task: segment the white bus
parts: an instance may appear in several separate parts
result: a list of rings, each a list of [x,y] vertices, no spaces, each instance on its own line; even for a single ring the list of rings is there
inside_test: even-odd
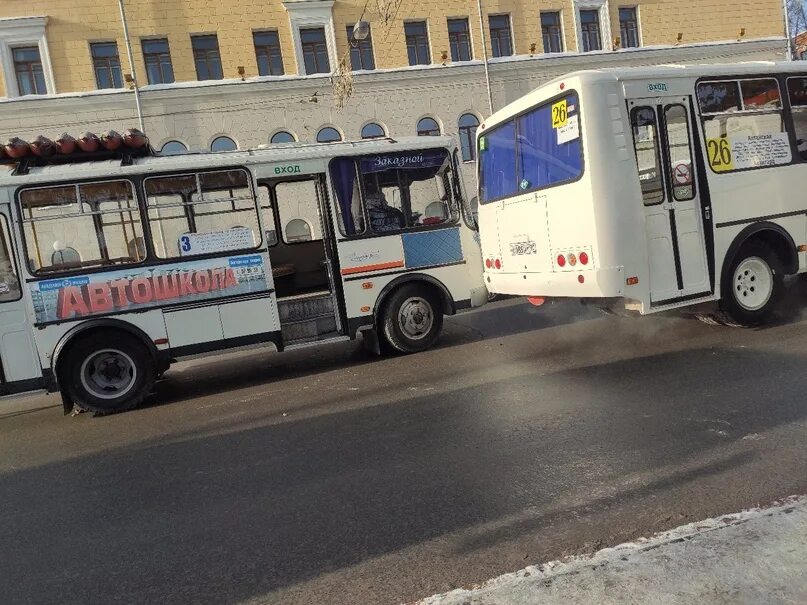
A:
[[[280,351],[362,336],[374,349],[411,354],[431,346],[441,330],[443,315],[486,302],[478,240],[463,198],[454,141],[449,138],[421,137],[398,141],[388,139],[351,143],[279,145],[268,149],[162,157],[101,154],[22,160],[0,177],[0,393],[5,394],[42,388],[61,391],[67,411],[74,406],[102,412],[131,408],[147,397],[155,380],[177,359],[247,346],[269,345]]]
[[[486,281],[490,292],[534,296],[538,305],[544,297],[576,297],[606,307],[647,314],[688,306],[704,320],[746,326],[761,324],[770,318],[783,288],[783,276],[807,271],[807,198],[801,188],[807,186],[807,65],[797,62],[643,68],[576,72],[548,83],[486,119],[478,131],[479,220]]]

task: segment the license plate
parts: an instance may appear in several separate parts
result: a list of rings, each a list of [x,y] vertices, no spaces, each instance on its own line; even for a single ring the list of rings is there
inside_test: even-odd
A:
[[[533,255],[537,253],[536,242],[518,242],[516,243],[510,243],[510,249],[511,255],[515,256],[522,255]]]

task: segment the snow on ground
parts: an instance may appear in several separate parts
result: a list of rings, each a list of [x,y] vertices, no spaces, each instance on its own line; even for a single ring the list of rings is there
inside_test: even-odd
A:
[[[755,509],[686,525],[648,538],[606,549],[587,557],[577,557],[528,567],[515,573],[503,575],[475,589],[454,591],[424,599],[419,605],[489,605],[594,603],[599,604],[700,604],[721,603],[744,604],[807,604],[807,496],[789,498],[764,509]]]

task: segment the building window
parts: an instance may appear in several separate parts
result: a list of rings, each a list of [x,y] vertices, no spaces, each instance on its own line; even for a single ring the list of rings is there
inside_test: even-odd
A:
[[[556,53],[563,52],[563,43],[560,12],[540,12],[544,53]]]
[[[174,83],[174,76],[168,40],[164,38],[158,39],[143,40],[142,45],[145,65],[149,84],[153,84]]]
[[[18,88],[20,95],[47,94],[47,88],[38,46],[24,47],[14,48],[12,52]]]
[[[281,49],[279,39],[278,31],[264,31],[260,32],[253,32],[253,37],[259,76],[275,75],[284,75],[284,69]]]
[[[585,10],[580,10],[580,14],[582,41],[582,47],[584,52],[594,51],[602,49],[599,13],[598,9],[589,9]]]
[[[361,133],[361,138],[364,139],[385,138],[386,134],[384,128],[380,125],[376,123],[368,123],[362,128]]]
[[[223,73],[217,35],[210,35],[192,36],[191,38],[196,69],[197,76],[197,80],[217,80],[223,78]]]
[[[270,143],[273,144],[290,143],[297,142],[293,134],[287,131],[278,131],[271,136]]]
[[[230,138],[226,136],[219,136],[212,141],[211,146],[211,151],[216,152],[233,151],[237,149],[236,143]]]
[[[320,129],[318,133],[316,138],[317,142],[322,143],[337,142],[342,140],[342,137],[338,130],[332,127],[325,127]]]
[[[476,160],[476,155],[475,140],[477,129],[480,123],[476,115],[470,114],[464,114],[460,117],[458,122],[462,156],[464,162]]]
[[[637,10],[634,6],[629,8],[619,8],[620,33],[621,41],[622,48],[640,47],[639,37],[639,33],[637,15]]]
[[[431,59],[429,45],[429,40],[427,26],[425,21],[419,21],[417,22],[406,22],[404,26],[409,65],[427,65],[431,63]]]
[[[375,70],[371,32],[369,32],[366,38],[362,40],[358,40],[353,37],[353,25],[347,26],[347,37],[350,47],[351,65],[353,71],[364,70]]]
[[[451,52],[451,58],[453,62],[466,61],[470,61],[472,58],[469,23],[467,18],[459,18],[455,19],[448,19],[448,29],[449,41]]]
[[[123,84],[117,44],[114,42],[107,42],[103,43],[94,43],[90,44],[91,52],[96,79],[98,89],[118,88],[122,88]]]
[[[440,136],[441,132],[440,127],[436,120],[430,117],[424,117],[418,121],[417,128],[417,136]]]
[[[512,40],[509,15],[491,15],[489,18],[489,25],[491,41],[492,57],[500,57],[511,56],[513,53]]]
[[[186,153],[189,151],[186,145],[179,141],[172,140],[165,143],[162,147],[159,152],[162,155],[176,155]]]
[[[324,28],[306,28],[300,30],[300,38],[304,61],[306,74],[330,73],[331,71],[327,45]]]

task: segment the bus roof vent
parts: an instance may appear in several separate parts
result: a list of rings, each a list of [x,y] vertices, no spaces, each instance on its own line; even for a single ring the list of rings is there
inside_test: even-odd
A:
[[[14,175],[23,175],[28,173],[31,166],[42,166],[114,159],[120,159],[122,165],[130,165],[134,158],[155,155],[145,134],[136,129],[129,129],[122,135],[110,129],[99,136],[91,132],[86,132],[77,138],[65,133],[54,141],[42,135],[28,142],[18,137],[13,137],[0,147],[0,164],[16,164]]]

